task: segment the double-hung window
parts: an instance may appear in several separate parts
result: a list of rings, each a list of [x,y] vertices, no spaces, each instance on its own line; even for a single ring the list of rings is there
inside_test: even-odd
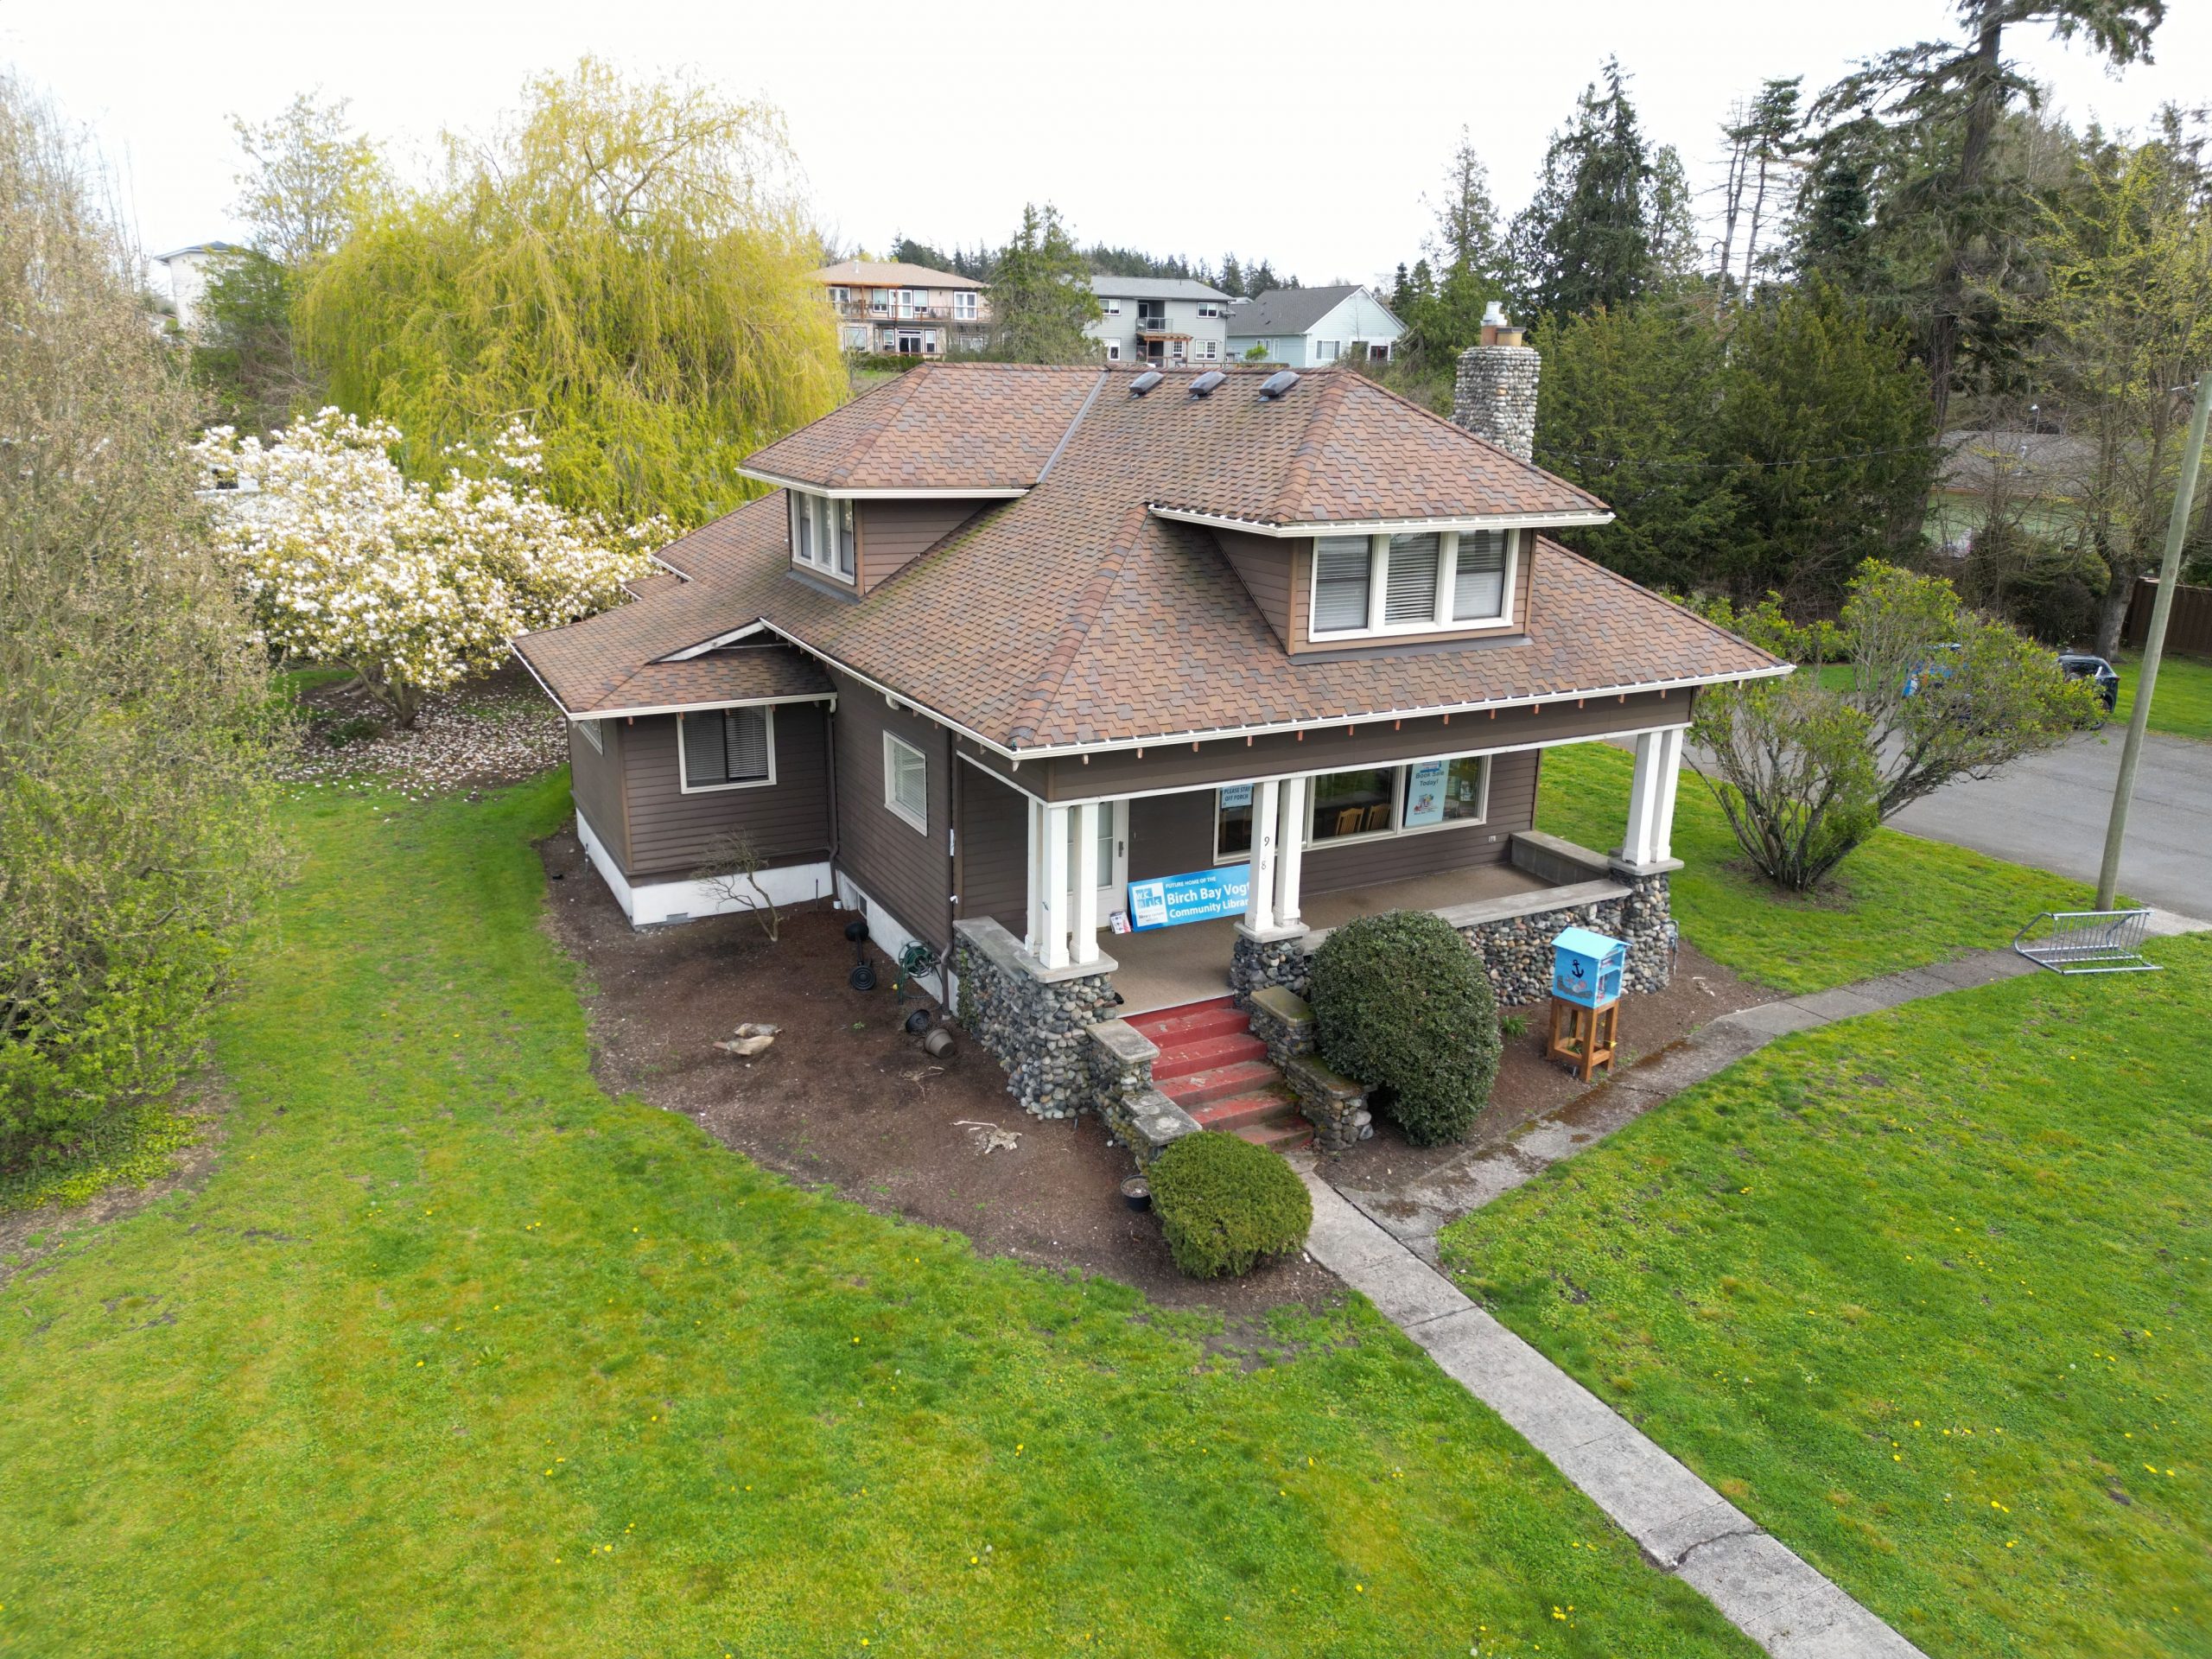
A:
[[[977,294],[973,290],[956,290],[953,296],[953,316],[956,321],[976,321],[979,314],[979,302]]]
[[[1335,361],[1342,353],[1342,341],[1336,340],[1317,340],[1314,346],[1314,359],[1318,364]]]
[[[1510,622],[1514,531],[1441,531],[1364,536],[1323,536],[1314,542],[1309,638],[1318,640],[1499,626]]]
[[[789,492],[791,551],[794,563],[849,584],[855,581],[855,507],[849,499],[834,499],[794,489]]]
[[[772,706],[687,711],[678,715],[681,791],[686,793],[773,785],[775,780]]]
[[[924,752],[887,731],[884,734],[885,800],[887,809],[918,830],[928,833],[928,762]]]

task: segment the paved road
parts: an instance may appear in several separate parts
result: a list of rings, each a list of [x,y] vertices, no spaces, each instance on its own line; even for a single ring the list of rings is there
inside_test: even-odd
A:
[[[2125,728],[2113,725],[2016,763],[1993,779],[1960,781],[1913,804],[1891,821],[1896,828],[2089,881],[2096,880]],[[2140,901],[2192,917],[2212,917],[2212,744],[2153,734],[2145,735],[2120,871],[2120,890]]]

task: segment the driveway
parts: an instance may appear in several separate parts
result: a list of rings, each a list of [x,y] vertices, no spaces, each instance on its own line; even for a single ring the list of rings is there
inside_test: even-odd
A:
[[[1992,779],[1959,781],[1910,805],[1891,822],[1900,830],[2095,883],[2125,730],[2113,725],[2018,762]],[[2142,902],[2192,917],[2212,917],[2212,744],[2148,734],[2140,760],[2120,869],[2120,891]]]

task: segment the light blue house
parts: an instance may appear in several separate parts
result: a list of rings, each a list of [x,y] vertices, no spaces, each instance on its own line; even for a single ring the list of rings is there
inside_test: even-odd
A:
[[[1239,301],[1231,307],[1227,324],[1229,355],[1234,359],[1245,358],[1257,346],[1263,359],[1294,368],[1318,366],[1355,353],[1364,359],[1386,360],[1392,356],[1405,327],[1369,289],[1357,284],[1273,289],[1255,299]]]

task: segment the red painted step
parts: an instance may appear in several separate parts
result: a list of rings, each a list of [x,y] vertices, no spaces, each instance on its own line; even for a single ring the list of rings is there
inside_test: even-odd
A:
[[[1232,999],[1225,997],[1200,1003],[1183,1005],[1135,1016],[1128,1023],[1163,1050],[1192,1040],[1244,1032],[1249,1028],[1249,1018]]]
[[[1280,1152],[1295,1150],[1310,1144],[1313,1139],[1312,1127],[1302,1116],[1288,1121],[1279,1121],[1265,1124],[1241,1126],[1230,1131],[1238,1136],[1266,1149]]]
[[[1206,1103],[1262,1091],[1281,1082],[1280,1074],[1268,1062],[1247,1060],[1156,1083],[1160,1091],[1187,1110]]]
[[[1185,1108],[1192,1118],[1206,1129],[1232,1130],[1289,1119],[1303,1123],[1294,1100],[1279,1089],[1245,1094]]]
[[[1209,1037],[1170,1047],[1162,1044],[1153,1070],[1156,1084],[1168,1080],[1249,1060],[1265,1060],[1268,1052],[1265,1043],[1248,1031]]]

